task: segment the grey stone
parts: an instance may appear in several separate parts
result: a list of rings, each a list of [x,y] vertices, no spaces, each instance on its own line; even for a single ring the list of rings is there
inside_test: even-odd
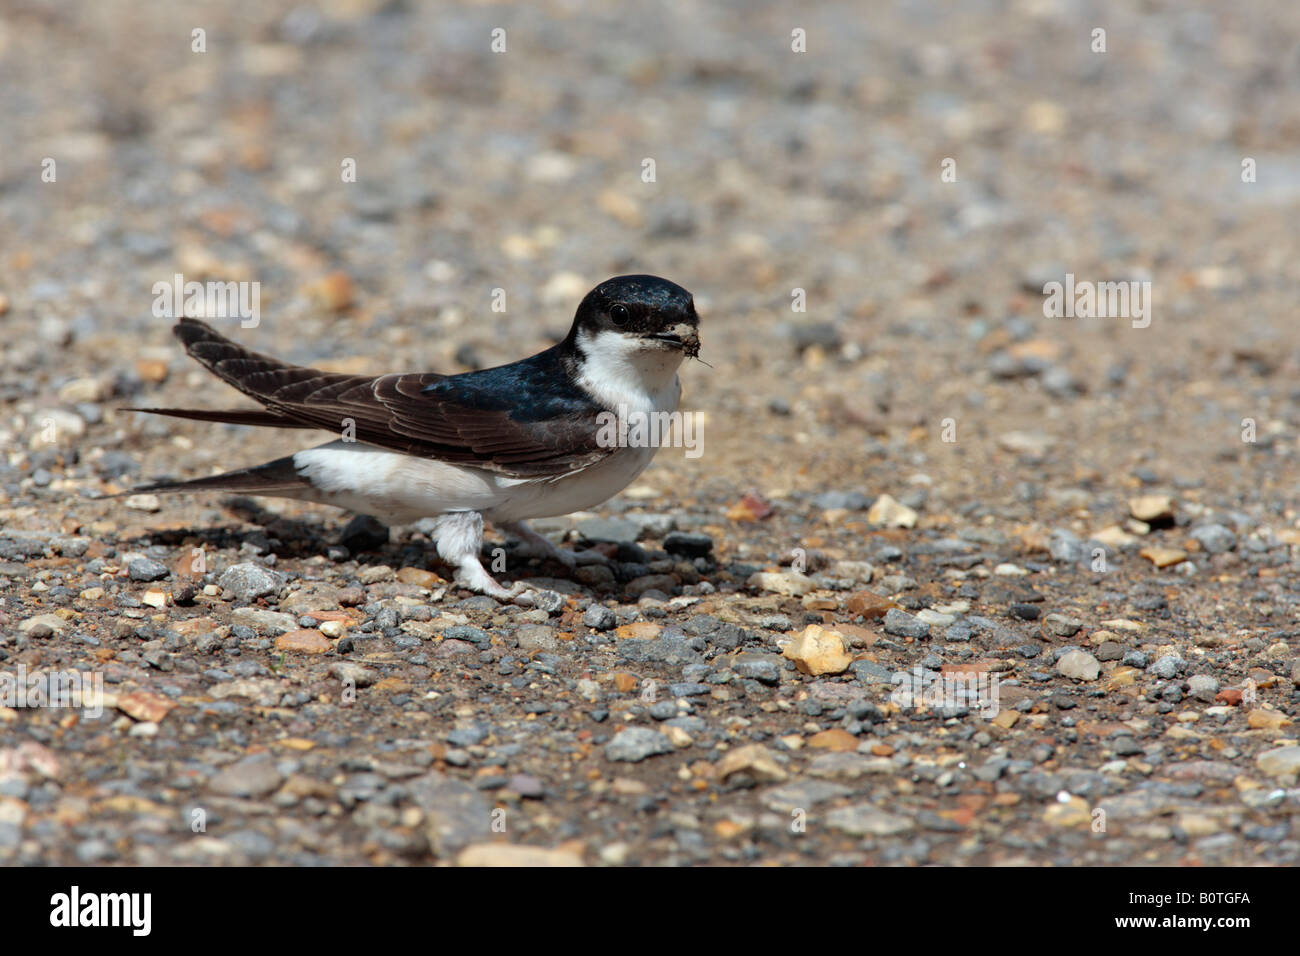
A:
[[[208,781],[208,788],[215,793],[226,796],[253,798],[266,796],[279,787],[283,777],[268,755],[261,754],[242,759],[222,769]]]
[[[141,582],[153,582],[167,577],[170,573],[167,567],[158,561],[145,557],[138,557],[128,562],[128,575],[131,580]]]
[[[1159,678],[1167,680],[1173,679],[1185,666],[1184,660],[1176,655],[1166,655],[1157,659],[1154,663],[1150,665],[1149,672]]]
[[[761,800],[764,806],[775,812],[787,815],[797,809],[806,810],[819,803],[849,794],[853,791],[847,786],[823,780],[794,780],[770,789],[762,795]]]
[[[1198,541],[1207,553],[1214,554],[1224,553],[1234,549],[1237,544],[1237,536],[1233,531],[1225,526],[1217,524],[1207,524],[1193,529],[1190,536]]]
[[[904,833],[915,829],[915,823],[908,818],[886,812],[868,803],[862,803],[832,810],[826,815],[826,823],[832,828],[856,836],[887,836]]]
[[[672,752],[674,748],[668,737],[658,731],[643,727],[629,727],[619,732],[606,744],[604,752],[606,759],[613,761],[638,762],[649,757]]]
[[[886,633],[896,636],[918,639],[928,637],[930,629],[929,625],[910,614],[897,608],[890,608],[886,614],[884,620],[884,629]]]
[[[405,787],[413,803],[424,811],[426,834],[435,855],[443,858],[453,855],[471,843],[492,839],[491,827],[493,804],[471,785],[432,770],[425,775],[406,782]]]
[[[614,627],[618,621],[614,612],[609,608],[599,604],[592,604],[583,615],[582,623],[589,628],[599,631],[605,631]]]
[[[774,656],[755,652],[745,652],[738,655],[732,662],[732,668],[739,676],[753,679],[765,684],[774,685],[778,683],[780,678],[780,665]]]
[[[283,575],[269,570],[259,565],[246,562],[229,567],[218,579],[218,585],[223,589],[233,592],[235,599],[242,602],[250,602],[262,597],[277,593],[284,582]]]

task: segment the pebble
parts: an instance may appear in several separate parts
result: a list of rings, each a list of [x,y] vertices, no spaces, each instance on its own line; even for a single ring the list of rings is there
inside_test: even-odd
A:
[[[1072,637],[1079,632],[1083,625],[1082,620],[1057,613],[1053,613],[1044,617],[1041,625],[1044,632],[1052,636],[1066,638]]]
[[[672,752],[674,748],[672,741],[663,733],[646,727],[629,727],[616,734],[605,747],[604,752],[606,759],[613,761],[638,762],[653,756]]]
[[[263,797],[277,789],[282,781],[283,776],[268,755],[261,754],[236,761],[221,770],[208,781],[208,789],[215,793],[225,796],[252,798]]]
[[[1153,524],[1172,521],[1174,517],[1174,501],[1169,495],[1148,495],[1131,498],[1128,502],[1129,513],[1134,518],[1148,524]]]
[[[219,576],[217,584],[223,589],[231,591],[236,601],[248,603],[265,596],[276,594],[284,583],[283,575],[269,570],[260,565],[252,563],[240,563],[230,567]]]
[[[663,547],[668,553],[692,559],[706,557],[712,552],[714,545],[713,539],[707,534],[675,531],[667,535],[663,540]]]
[[[928,637],[930,630],[929,625],[904,611],[897,608],[890,608],[884,618],[884,629],[886,633],[896,636],[918,639]]]
[[[867,511],[866,520],[871,524],[895,528],[914,528],[919,516],[917,511],[901,503],[888,494],[881,494]]]
[[[282,634],[276,639],[275,648],[284,651],[291,651],[310,654],[324,654],[332,649],[332,645],[322,632],[314,629],[295,629]]]
[[[835,631],[825,629],[817,625],[810,625],[784,648],[783,656],[794,661],[798,670],[805,674],[816,676],[841,673],[847,669],[852,659],[846,650],[843,636]]]
[[[1223,525],[1213,524],[1208,524],[1192,529],[1191,537],[1200,543],[1203,549],[1210,554],[1219,554],[1231,551],[1237,546],[1237,536],[1233,531]]]
[[[563,848],[547,848],[528,845],[493,842],[485,842],[469,845],[456,856],[456,865],[462,867],[519,867],[530,868],[579,867],[585,866],[582,857],[571,849]]]
[[[1159,658],[1149,666],[1149,672],[1154,676],[1166,680],[1172,680],[1186,666],[1183,659],[1176,655],[1166,655]]]
[[[164,564],[146,557],[140,557],[132,560],[128,563],[128,575],[131,580],[141,582],[151,582],[163,579],[169,575],[170,571]]]
[[[915,823],[908,818],[887,812],[867,803],[862,803],[831,810],[826,816],[826,824],[832,828],[854,836],[889,836],[909,832],[915,828]]]
[[[775,658],[768,655],[755,652],[746,652],[737,656],[733,661],[731,667],[739,676],[753,679],[765,684],[774,685],[778,683],[780,678],[780,667]]]
[[[745,581],[748,588],[799,597],[808,594],[817,587],[812,579],[800,572],[755,572]]]
[[[1292,777],[1300,773],[1300,746],[1290,745],[1267,750],[1261,753],[1256,757],[1256,765],[1262,772],[1276,777],[1285,778]]]
[[[1067,677],[1089,682],[1097,680],[1100,674],[1100,663],[1092,654],[1081,650],[1071,650],[1065,654],[1058,660],[1056,665],[1058,672]]]

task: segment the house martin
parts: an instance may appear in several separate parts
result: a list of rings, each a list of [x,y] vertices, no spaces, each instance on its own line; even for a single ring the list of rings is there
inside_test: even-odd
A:
[[[598,285],[581,300],[567,336],[553,347],[508,365],[454,375],[420,372],[367,376],[328,372],[292,365],[246,349],[196,319],[182,318],[173,329],[188,353],[218,377],[263,405],[260,409],[135,408],[131,410],[213,422],[332,431],[344,437],[258,466],[191,480],[150,484],[129,492],[234,492],[293,498],[332,505],[397,525],[432,517],[438,555],[455,569],[455,582],[475,591],[530,604],[524,581],[507,588],[498,583],[479,561],[484,519],[520,540],[526,554],[556,558],[570,568],[597,555],[560,549],[525,525],[527,519],[557,516],[597,506],[628,486],[651,462],[657,447],[621,444],[602,438],[601,423],[611,414],[667,415],[676,411],[681,391],[677,373],[684,358],[699,355],[698,318],[690,292],[655,275],[614,277]]]

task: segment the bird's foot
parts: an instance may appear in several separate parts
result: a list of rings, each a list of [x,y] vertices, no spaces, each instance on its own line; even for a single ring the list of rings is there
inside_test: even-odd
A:
[[[515,552],[525,558],[552,559],[562,564],[567,570],[572,571],[579,566],[603,563],[609,563],[610,559],[600,552],[593,549],[573,551],[559,547],[548,539],[534,531],[522,522],[498,523],[501,530],[516,537],[519,541]]]

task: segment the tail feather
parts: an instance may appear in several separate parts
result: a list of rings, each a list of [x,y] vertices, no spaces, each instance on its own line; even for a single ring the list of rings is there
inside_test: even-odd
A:
[[[260,466],[232,471],[216,475],[177,482],[161,482],[133,488],[114,497],[146,493],[198,492],[217,491],[286,496],[294,496],[311,487],[310,481],[298,473],[292,455],[272,461]]]
[[[255,426],[290,428],[308,428],[315,427],[297,422],[266,409],[209,409],[157,408],[125,407],[119,410],[165,415],[173,417],[204,421]]]

